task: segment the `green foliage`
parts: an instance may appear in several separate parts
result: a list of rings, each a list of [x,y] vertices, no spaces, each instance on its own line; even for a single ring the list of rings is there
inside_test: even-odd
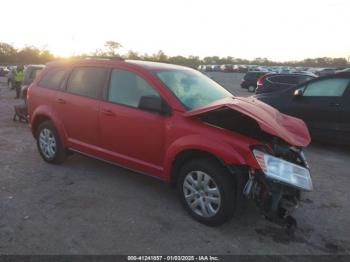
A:
[[[111,57],[119,56],[118,51],[118,49],[122,47],[123,46],[119,43],[115,41],[106,41],[104,45],[104,48],[100,49],[102,48],[95,49],[91,54],[88,55],[92,56]]]
[[[349,66],[345,58],[332,58],[324,57],[312,59],[309,58],[301,61],[275,62],[267,59],[259,57],[252,60],[237,58],[230,56],[225,57],[211,56],[204,57],[203,59],[197,56],[190,56],[186,57],[182,56],[167,56],[162,50],[150,55],[146,53],[143,54],[130,50],[122,57],[127,59],[138,60],[143,60],[168,63],[176,64],[196,68],[200,65],[205,64],[220,64],[246,65],[250,64],[257,65],[264,65],[266,66],[273,65],[304,66],[311,67],[344,67]],[[21,49],[17,49],[10,44],[0,42],[0,64],[43,64],[56,58],[50,51],[44,48],[40,49],[34,46],[27,46]],[[120,56],[119,50],[122,46],[119,42],[113,41],[106,41],[103,47],[96,49],[91,53],[74,56],[74,58],[82,58],[90,56],[103,56],[107,57],[116,56]]]
[[[104,52],[108,55],[106,56],[116,56],[118,55],[117,50],[123,46],[119,43],[115,41],[106,41],[104,45],[106,51]]]
[[[0,64],[44,64],[54,59],[55,59],[54,55],[48,50],[44,48],[42,49],[32,46],[27,46],[19,50],[15,49],[12,45],[5,43],[0,43]]]
[[[10,64],[15,62],[17,50],[11,45],[6,43],[0,43],[0,63],[8,63]]]

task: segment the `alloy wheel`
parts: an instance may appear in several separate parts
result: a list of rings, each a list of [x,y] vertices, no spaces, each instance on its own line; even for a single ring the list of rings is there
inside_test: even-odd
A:
[[[255,87],[253,86],[249,86],[248,89],[249,92],[254,92],[255,91]]]
[[[190,171],[186,176],[183,183],[183,193],[187,203],[191,210],[198,215],[204,217],[212,217],[217,214],[220,208],[221,202],[221,196],[220,191],[218,187],[212,177],[206,173],[202,171]]]
[[[43,128],[40,132],[39,137],[39,141],[40,149],[44,156],[48,159],[53,159],[55,156],[57,150],[56,139],[53,133],[50,129],[46,128]]]

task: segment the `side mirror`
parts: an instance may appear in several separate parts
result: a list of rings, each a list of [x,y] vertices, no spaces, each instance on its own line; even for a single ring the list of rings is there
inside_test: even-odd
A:
[[[298,89],[294,91],[294,97],[302,97],[303,95],[303,90],[302,89]]]
[[[138,107],[139,109],[148,111],[155,112],[165,115],[169,115],[170,114],[170,110],[168,106],[164,103],[163,99],[157,96],[142,96],[140,99]]]

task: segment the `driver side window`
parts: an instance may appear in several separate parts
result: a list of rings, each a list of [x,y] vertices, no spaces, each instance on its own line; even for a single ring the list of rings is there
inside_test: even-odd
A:
[[[108,95],[108,101],[129,106],[137,108],[139,105],[140,100],[142,96],[155,96],[160,97],[158,93],[142,78],[136,74],[130,71],[125,70],[113,69],[111,76],[110,83]]]
[[[308,84],[304,89],[303,96],[317,97],[321,96],[334,97],[338,97],[342,96],[347,87],[349,83],[349,79],[347,78],[332,78],[330,79],[326,79],[313,82]]]

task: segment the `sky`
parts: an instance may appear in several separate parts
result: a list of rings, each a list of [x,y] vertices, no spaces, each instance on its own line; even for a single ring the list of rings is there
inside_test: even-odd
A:
[[[45,47],[57,55],[66,56],[93,51],[98,48],[102,48],[105,41],[112,40],[121,43],[123,47],[120,51],[125,54],[128,50],[151,54],[163,49],[167,55],[225,56],[251,59],[262,57],[277,61],[296,60],[326,56],[348,58],[350,54],[350,35],[349,28],[350,0],[253,0],[245,1],[223,0],[61,0],[23,0],[9,1],[3,0],[1,4],[1,17],[0,42],[12,43],[18,49],[30,44],[41,48]]]

